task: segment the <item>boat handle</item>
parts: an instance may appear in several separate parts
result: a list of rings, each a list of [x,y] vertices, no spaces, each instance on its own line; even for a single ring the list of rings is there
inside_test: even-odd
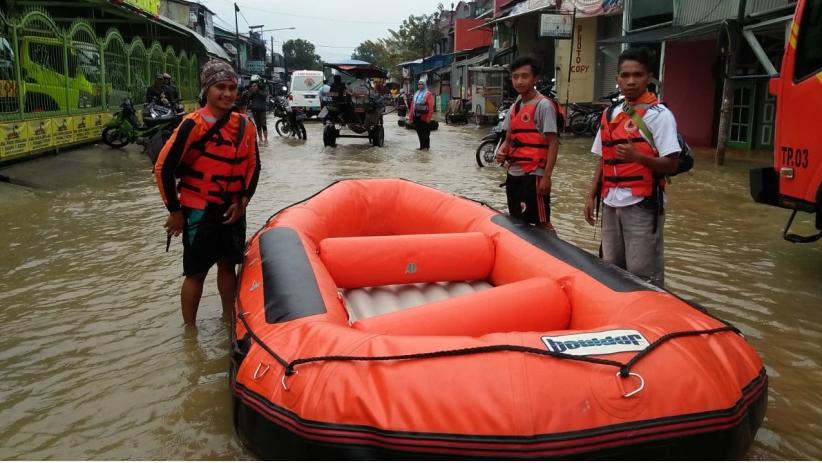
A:
[[[289,388],[286,383],[286,374],[283,374],[282,378],[281,379],[281,383],[283,387],[284,390],[288,392]],[[298,371],[293,369],[292,370],[292,375],[294,375],[298,374]]]
[[[262,368],[263,364],[260,362],[253,375],[253,380],[257,380],[263,376],[269,371],[270,367],[269,363],[265,365],[265,368]]]
[[[643,390],[645,385],[644,380],[642,376],[638,374],[633,372],[629,372],[627,376],[633,376],[639,379],[640,385],[634,390],[628,393],[623,394],[623,398],[629,398],[637,394]],[[617,372],[616,377],[621,378],[622,376],[620,372]]]

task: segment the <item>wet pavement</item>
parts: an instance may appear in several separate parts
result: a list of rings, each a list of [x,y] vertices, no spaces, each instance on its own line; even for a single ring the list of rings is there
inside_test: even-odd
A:
[[[228,329],[221,319],[214,275],[209,275],[196,331],[183,330],[179,309],[182,245],[177,241],[166,254],[163,225],[166,215],[150,172],[149,160],[135,147],[116,151],[100,145],[0,168],[16,185],[0,184],[0,367],[4,373],[0,385],[0,459],[251,459],[233,432],[228,376]],[[731,161],[719,169],[707,159],[698,158],[694,172],[675,178],[669,196],[666,235],[667,284],[670,290],[703,305],[740,328],[764,359],[770,376],[769,406],[765,423],[748,455],[750,459],[822,459],[822,374],[818,365],[822,360],[822,246],[788,244],[779,236],[789,213],[752,203],[747,191],[747,169],[756,165],[749,161]],[[308,141],[280,139],[273,130],[269,145],[261,149],[263,169],[256,195],[248,209],[249,237],[273,212],[312,195],[335,180],[351,178],[401,177],[505,208],[502,169],[476,167],[474,151],[488,128],[442,126],[432,134],[432,150],[418,152],[415,132],[398,127],[395,116],[387,116],[385,148],[370,147],[366,140],[340,139],[336,148],[323,148],[319,123],[307,123]],[[565,137],[554,179],[552,215],[559,236],[595,254],[599,238],[583,220],[581,209],[596,160],[588,151],[590,140]],[[808,216],[803,218],[799,228],[810,232]]]

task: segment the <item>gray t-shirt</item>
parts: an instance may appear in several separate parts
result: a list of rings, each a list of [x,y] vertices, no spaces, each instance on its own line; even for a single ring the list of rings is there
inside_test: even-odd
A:
[[[548,98],[543,98],[538,102],[534,117],[536,126],[543,134],[552,133],[557,133],[556,114],[553,103]],[[516,163],[508,167],[508,174],[515,176],[521,176],[525,174],[520,165]],[[511,111],[517,102],[521,101],[521,97],[518,96],[511,108],[507,111],[503,123],[503,129],[507,131],[510,125],[510,119]],[[538,168],[530,174],[542,176],[544,173],[544,168]]]

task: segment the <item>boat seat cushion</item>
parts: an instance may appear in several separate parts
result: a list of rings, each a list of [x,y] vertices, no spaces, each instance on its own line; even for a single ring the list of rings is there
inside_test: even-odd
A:
[[[543,332],[568,329],[571,312],[569,299],[556,281],[546,277],[536,277],[469,294],[358,321],[351,325],[356,329],[374,333],[398,335],[472,336],[476,337],[491,333],[504,332]]]
[[[320,242],[318,253],[338,287],[347,289],[390,285],[450,281],[487,280],[494,265],[495,250],[493,242],[487,235],[478,232],[460,233],[400,235],[357,237],[327,238]]]

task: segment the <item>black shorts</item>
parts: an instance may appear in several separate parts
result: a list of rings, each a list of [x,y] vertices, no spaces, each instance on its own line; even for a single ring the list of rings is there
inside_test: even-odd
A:
[[[267,130],[266,120],[267,118],[267,112],[264,110],[252,110],[252,115],[256,126],[258,130]]]
[[[506,193],[509,212],[510,216],[514,217],[535,225],[543,225],[550,224],[550,195],[543,196],[537,195],[537,184],[541,176],[527,174],[520,176],[507,175],[506,182]]]
[[[205,210],[197,209],[183,208],[185,219],[183,234],[184,255],[183,260],[184,275],[188,276],[205,273],[218,261],[227,261],[233,264],[241,264],[244,256],[246,225],[245,217],[230,225],[223,224],[223,214],[228,206],[208,205]]]

